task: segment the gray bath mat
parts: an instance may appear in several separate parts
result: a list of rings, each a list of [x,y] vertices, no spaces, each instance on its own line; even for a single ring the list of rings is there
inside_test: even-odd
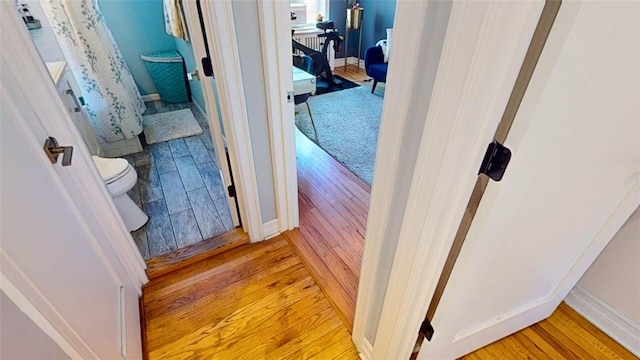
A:
[[[143,129],[147,144],[152,144],[202,134],[203,130],[198,123],[190,109],[182,109],[182,110],[160,113],[144,116],[143,125]]]

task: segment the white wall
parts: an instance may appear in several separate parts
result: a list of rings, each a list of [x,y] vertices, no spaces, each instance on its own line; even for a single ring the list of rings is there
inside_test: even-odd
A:
[[[274,176],[273,172],[267,111],[266,89],[262,61],[260,33],[257,1],[253,0],[233,1],[233,11],[235,22],[242,75],[244,86],[249,125],[259,197],[263,223],[277,218],[275,198]]]
[[[31,14],[38,20],[41,22],[42,28],[28,31],[41,56],[45,62],[60,61],[65,61],[64,55],[57,41],[56,37],[50,24],[44,14],[44,11],[38,0],[24,0],[19,3],[29,4]]]
[[[25,314],[6,296],[4,292],[0,292],[0,358],[5,359],[17,360],[24,359],[67,359],[69,358],[57,344],[46,334]]]
[[[640,207],[631,216],[595,261],[579,282],[578,286],[600,299],[630,319],[640,324]]]

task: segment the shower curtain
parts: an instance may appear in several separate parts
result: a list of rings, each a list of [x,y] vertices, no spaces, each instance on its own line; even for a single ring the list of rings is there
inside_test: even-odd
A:
[[[137,136],[142,130],[142,114],[145,110],[145,106],[129,69],[105,22],[96,0],[41,0],[42,7],[55,33],[70,68],[81,89],[87,114],[98,136],[106,142],[112,142]]]

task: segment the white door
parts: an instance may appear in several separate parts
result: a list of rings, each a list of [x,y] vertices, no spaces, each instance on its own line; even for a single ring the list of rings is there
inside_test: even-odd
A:
[[[199,77],[205,99],[205,105],[210,127],[218,163],[226,189],[233,184],[232,175],[228,164],[226,143],[224,137],[222,123],[219,117],[217,96],[214,90],[215,85],[213,76],[206,76],[200,60],[207,57],[207,52],[203,30],[201,24],[201,16],[198,7],[198,1],[185,1],[183,4],[188,30]],[[234,226],[240,225],[235,197],[230,196],[229,192],[226,192],[227,200]]]
[[[142,358],[140,336],[138,302],[140,287],[145,280],[141,259],[138,253],[130,252],[135,246],[129,234],[119,232],[123,227],[91,161],[88,151],[77,131],[68,131],[74,127],[11,1],[2,4],[1,100],[0,149],[1,175],[1,240],[2,288],[22,310],[30,307],[32,318],[73,358],[94,359]],[[71,145],[75,149],[71,166],[63,167],[60,160],[53,165],[43,151],[44,140],[50,136],[57,137],[61,145]],[[88,195],[87,189],[98,190],[94,193],[107,196]],[[100,206],[106,206],[107,211],[98,211]],[[93,177],[86,184],[87,174]]]
[[[431,341],[425,341],[419,354],[419,359],[450,359],[458,357],[548,317],[563,299],[627,218],[640,203],[640,2],[563,2],[505,144],[514,153],[502,182],[489,183],[432,322],[435,332]]]

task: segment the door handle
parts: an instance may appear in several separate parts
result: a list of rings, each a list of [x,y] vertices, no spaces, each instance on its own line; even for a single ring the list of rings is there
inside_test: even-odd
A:
[[[187,77],[189,81],[192,81],[194,77],[199,81],[200,81],[200,77],[198,69],[195,69],[194,71],[187,73]]]
[[[67,91],[66,89],[66,94],[68,94],[72,99],[75,105],[74,109],[74,112],[79,112],[81,111],[79,102],[78,101],[72,89],[68,89]]]
[[[45,140],[44,146],[44,150],[51,162],[54,164],[56,163],[60,153],[63,153],[62,166],[67,166],[71,165],[71,161],[73,153],[73,146],[59,146],[57,141],[54,137],[50,137]]]

